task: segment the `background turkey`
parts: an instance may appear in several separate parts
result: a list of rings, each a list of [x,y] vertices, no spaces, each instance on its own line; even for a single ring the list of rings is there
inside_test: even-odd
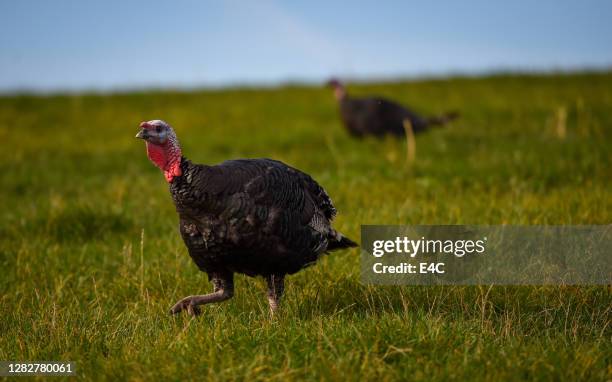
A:
[[[141,131],[135,136],[145,140],[149,159],[163,171],[180,218],[179,229],[190,255],[201,271],[206,272],[214,287],[214,293],[186,297],[172,307],[171,314],[186,310],[193,315],[197,314],[199,305],[227,300],[233,296],[233,273],[265,277],[268,284],[268,299],[272,313],[277,309],[283,292],[285,275],[292,274],[317,261],[320,256],[328,251],[357,246],[354,242],[332,228],[330,223],[337,213],[327,193],[308,175],[281,162],[269,159],[247,159],[227,161],[215,166],[198,165],[184,158],[174,131],[167,123],[158,120],[141,123]]]
[[[360,137],[366,135],[382,136],[389,134],[400,136],[405,135],[405,129],[404,122],[408,120],[411,124],[414,133],[420,133],[433,126],[442,126],[455,119],[460,115],[456,111],[432,117],[422,117],[410,110],[392,101],[379,97],[354,98],[349,95],[342,83],[335,79],[331,79],[327,84],[333,88],[335,97],[339,104],[342,122],[352,135]]]

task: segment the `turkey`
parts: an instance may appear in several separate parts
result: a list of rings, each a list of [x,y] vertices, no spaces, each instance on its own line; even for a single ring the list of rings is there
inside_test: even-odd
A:
[[[227,300],[233,296],[234,290],[233,278],[235,273],[264,277],[267,281],[267,296],[272,315],[278,309],[284,286],[284,277],[315,263],[326,252],[355,246],[357,244],[331,227],[331,222],[336,214],[332,201],[324,189],[308,175],[279,161],[268,159],[245,159],[231,160],[212,166],[195,164],[183,157],[176,134],[170,125],[160,119],[140,123],[141,129],[136,136],[146,141],[147,156],[163,172],[179,217],[179,230],[190,256],[200,270],[206,273],[214,288],[213,293],[184,297],[171,308],[170,313],[175,314],[185,310],[192,315],[200,314],[199,305]]]
[[[457,118],[459,114],[454,112],[432,117],[422,117],[410,110],[392,101],[380,97],[354,98],[349,96],[344,86],[337,79],[332,79],[327,84],[333,88],[335,97],[339,104],[341,117],[343,123],[351,135],[359,137],[370,135],[381,137],[387,134],[399,136],[405,135],[404,121],[410,121],[414,133],[420,133],[433,126],[442,126]]]

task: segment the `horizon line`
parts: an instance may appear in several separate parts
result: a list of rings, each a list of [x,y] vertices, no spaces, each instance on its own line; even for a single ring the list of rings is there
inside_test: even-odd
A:
[[[0,97],[21,96],[101,95],[172,91],[187,92],[213,90],[268,89],[272,89],[295,86],[312,87],[323,84],[331,77],[339,78],[346,82],[361,84],[447,80],[457,78],[479,78],[511,76],[542,76],[596,74],[604,74],[612,72],[612,63],[603,65],[588,65],[575,67],[541,68],[498,68],[474,70],[451,70],[444,72],[430,73],[363,75],[347,75],[307,77],[291,77],[275,80],[253,80],[241,79],[226,81],[202,81],[192,84],[177,82],[160,83],[132,84],[113,86],[89,86],[38,88],[25,86],[0,89]]]

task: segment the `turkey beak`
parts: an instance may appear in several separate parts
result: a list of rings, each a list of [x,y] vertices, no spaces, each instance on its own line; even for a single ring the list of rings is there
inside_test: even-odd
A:
[[[136,134],[135,138],[139,138],[145,140],[146,140],[150,137],[149,136],[146,129],[142,129]]]
[[[151,136],[148,131],[147,128],[150,127],[149,123],[147,122],[141,122],[139,126],[141,128],[141,132],[140,130],[135,137],[136,138],[142,139],[144,140],[148,140]]]

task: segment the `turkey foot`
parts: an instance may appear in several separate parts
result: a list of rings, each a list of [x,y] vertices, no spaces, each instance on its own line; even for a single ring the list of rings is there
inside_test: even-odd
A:
[[[182,299],[175,304],[170,310],[170,314],[177,314],[184,310],[187,310],[188,314],[192,316],[197,316],[201,313],[201,309],[195,303],[194,297],[202,297],[200,296],[189,296]]]
[[[233,279],[232,275],[223,278],[219,278],[215,275],[211,276],[214,287],[214,292],[210,294],[190,296],[184,298],[177,302],[170,310],[170,314],[177,314],[186,309],[191,316],[196,316],[200,314],[200,310],[199,305],[217,302],[221,302],[233,297],[234,290],[233,287]]]

